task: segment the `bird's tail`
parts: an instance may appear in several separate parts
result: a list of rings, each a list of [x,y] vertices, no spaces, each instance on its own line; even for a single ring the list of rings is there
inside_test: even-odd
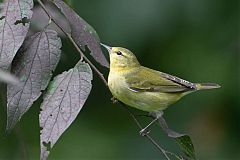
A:
[[[198,83],[196,84],[197,90],[204,90],[211,89],[220,88],[221,86],[217,84],[213,83]]]

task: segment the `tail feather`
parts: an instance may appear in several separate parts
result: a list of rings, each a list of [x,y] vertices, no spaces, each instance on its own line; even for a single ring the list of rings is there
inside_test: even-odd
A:
[[[196,84],[197,90],[202,90],[211,89],[220,88],[221,86],[217,84],[213,83],[198,83]]]

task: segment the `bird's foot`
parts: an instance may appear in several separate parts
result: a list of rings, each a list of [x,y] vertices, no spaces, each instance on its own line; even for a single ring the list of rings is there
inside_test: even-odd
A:
[[[118,100],[114,97],[112,97],[111,100],[114,104],[118,102]]]
[[[150,130],[145,129],[147,128],[142,128],[144,129],[140,130],[139,134],[142,136],[145,136],[150,133]]]

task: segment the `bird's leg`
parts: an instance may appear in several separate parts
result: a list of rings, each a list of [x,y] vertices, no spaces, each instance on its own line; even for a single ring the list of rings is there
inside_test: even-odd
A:
[[[139,132],[141,136],[144,136],[150,132],[150,131],[147,129],[159,119],[157,118],[156,118],[150,122],[147,126],[140,130],[140,132]]]
[[[163,111],[162,110],[158,110],[160,111],[150,112],[149,114],[151,117],[159,119],[159,118],[163,116]]]
[[[148,128],[158,120],[163,114],[163,112],[161,111],[156,111],[158,112],[153,112],[149,114],[150,116],[154,118],[147,126],[140,130],[142,131],[139,132],[141,136],[144,136],[150,132],[149,130],[148,132]]]

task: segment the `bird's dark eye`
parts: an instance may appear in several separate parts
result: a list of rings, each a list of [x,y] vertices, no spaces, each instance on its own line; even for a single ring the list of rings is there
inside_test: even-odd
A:
[[[115,52],[118,54],[116,55],[122,55],[122,52],[120,51]]]

